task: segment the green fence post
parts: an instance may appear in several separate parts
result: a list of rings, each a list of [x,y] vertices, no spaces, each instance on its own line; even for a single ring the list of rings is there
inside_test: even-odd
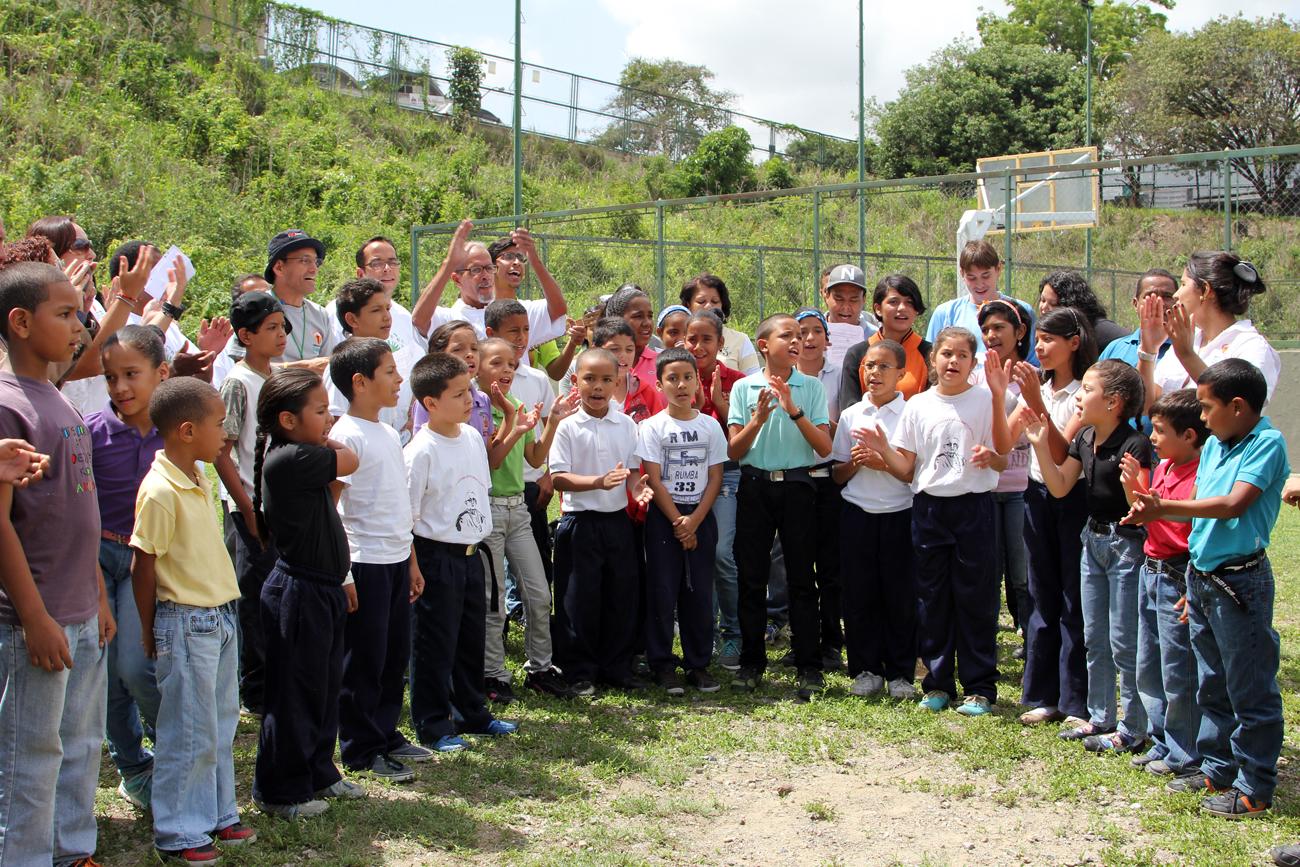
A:
[[[656,267],[658,304],[660,310],[665,304],[666,256],[665,258],[664,215],[662,199],[656,201],[657,246]]]
[[[411,298],[412,306],[419,297],[420,288],[419,275],[420,277],[419,259],[418,236],[414,225],[411,230],[411,277],[412,281]]]
[[[821,192],[814,192],[813,201],[813,259],[813,279],[814,285],[819,285],[821,268],[820,261],[820,218]],[[816,292],[814,302],[817,308],[821,308],[820,292]]]
[[[765,291],[764,268],[764,258],[763,249],[760,245],[758,249],[757,269],[758,275],[759,303],[759,321],[765,318],[765,306],[764,301]]]
[[[1223,185],[1224,201],[1223,205],[1224,215],[1224,251],[1232,251],[1233,239],[1231,220],[1231,197],[1232,191],[1231,164],[1225,153],[1223,161]]]

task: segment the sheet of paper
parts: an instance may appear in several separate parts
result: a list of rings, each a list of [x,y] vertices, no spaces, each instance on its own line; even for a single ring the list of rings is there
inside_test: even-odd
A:
[[[863,326],[845,323],[829,323],[829,330],[830,345],[827,350],[826,357],[836,364],[842,367],[845,355],[850,347],[864,340]]]
[[[185,270],[187,279],[192,279],[195,274],[195,269],[190,259],[177,247],[173,245],[164,254],[162,258],[152,269],[144,290],[146,294],[155,299],[160,298],[168,285],[168,271],[176,267],[178,262],[182,263]]]

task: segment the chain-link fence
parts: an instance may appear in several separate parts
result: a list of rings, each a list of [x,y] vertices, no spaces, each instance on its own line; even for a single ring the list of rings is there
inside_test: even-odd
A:
[[[871,281],[898,271],[915,279],[931,308],[957,295],[956,236],[964,212],[978,207],[977,184],[994,179],[1014,191],[1051,178],[1052,169],[1029,169],[886,181],[620,205],[477,221],[473,237],[486,242],[506,234],[512,225],[525,225],[537,239],[543,261],[565,291],[571,310],[579,311],[627,281],[646,287],[659,307],[676,301],[682,282],[706,270],[726,280],[732,300],[734,326],[751,333],[763,315],[821,303],[818,289],[821,269],[844,262],[860,264]],[[1300,146],[1255,151],[1080,163],[1071,171],[1092,173],[1099,185],[1101,205],[1096,229],[991,232],[986,236],[1004,256],[1003,291],[1025,301],[1036,301],[1040,280],[1055,269],[1083,271],[1115,321],[1137,328],[1131,297],[1142,272],[1159,266],[1180,275],[1188,254],[1201,249],[1233,249],[1256,263],[1270,288],[1252,304],[1251,314],[1259,329],[1277,342],[1300,339],[1300,178]],[[413,292],[432,276],[445,254],[454,223],[412,229]],[[995,216],[994,224],[1034,225],[1015,205]],[[1262,188],[1249,182],[1240,166],[1250,164],[1272,179]],[[531,274],[524,293],[536,298],[540,292]],[[859,247],[860,224],[866,243]]]

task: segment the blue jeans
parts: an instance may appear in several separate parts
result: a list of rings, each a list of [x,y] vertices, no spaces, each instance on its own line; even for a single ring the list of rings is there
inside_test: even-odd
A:
[[[1167,573],[1150,570],[1144,563],[1142,569],[1138,613],[1137,685],[1150,725],[1155,744],[1150,753],[1155,757],[1162,759],[1177,773],[1194,770],[1201,764],[1196,744],[1202,714],[1196,702],[1197,666],[1192,650],[1189,625],[1178,621],[1180,614],[1175,605],[1181,594]]]
[[[1135,535],[1097,534],[1086,524],[1081,535],[1083,550],[1081,561],[1081,594],[1088,673],[1088,709],[1091,723],[1104,730],[1116,727],[1116,674],[1118,670],[1120,703],[1124,717],[1118,728],[1121,734],[1132,740],[1143,741],[1148,737],[1148,721],[1137,687],[1138,603],[1141,565],[1144,561],[1143,540]]]
[[[1029,590],[1028,573],[1028,553],[1024,538],[1025,508],[1023,491],[995,492],[993,493],[995,533],[995,561],[999,578],[1005,576],[1010,587],[1010,594],[1007,599],[1008,611],[1014,615],[1017,625],[1026,632],[1034,606]]]
[[[215,609],[158,601],[153,628],[157,652],[157,676],[161,700],[154,767],[152,804],[155,844],[159,849],[172,850],[204,846],[211,841],[211,833],[239,822],[232,749],[239,716],[238,676],[239,654],[236,605],[233,601]]]
[[[714,568],[714,605],[719,634],[722,640],[740,643],[737,572],[734,551],[737,506],[736,495],[741,472],[737,469],[724,472],[722,487],[711,510],[717,522],[718,537]]]
[[[1275,582],[1268,558],[1250,571],[1226,575],[1224,579],[1248,608],[1245,612],[1195,570],[1189,570],[1188,595],[1191,639],[1199,671],[1197,699],[1203,713],[1197,744],[1203,758],[1200,769],[1219,786],[1231,785],[1254,799],[1271,802],[1277,778],[1277,763],[1283,740],[1282,704],[1277,679],[1280,657],[1280,638],[1272,624]]]
[[[94,804],[105,723],[107,655],[99,646],[98,616],[63,627],[74,667],[49,673],[31,663],[21,627],[0,624],[0,796],[0,865],[54,864],[61,867],[94,854],[97,837]]]
[[[98,558],[105,583],[109,606],[117,624],[117,634],[107,649],[107,714],[106,733],[110,756],[122,777],[126,780],[151,770],[154,758],[142,743],[145,734],[156,743],[155,731],[160,699],[154,661],[145,656],[138,610],[133,595],[130,572],[132,553],[130,546],[102,538]]]

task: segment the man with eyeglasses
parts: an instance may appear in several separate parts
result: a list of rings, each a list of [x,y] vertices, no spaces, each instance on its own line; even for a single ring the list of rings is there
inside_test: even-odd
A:
[[[424,346],[426,339],[418,335],[410,312],[393,297],[400,280],[400,264],[393,241],[385,236],[375,236],[364,243],[356,252],[357,278],[370,277],[380,282],[391,305],[392,324],[388,339],[391,348],[396,353],[408,346],[415,345]],[[337,300],[331,299],[324,308],[329,316],[336,344],[346,339],[336,312]]]
[[[299,229],[290,229],[279,233],[268,243],[268,262],[263,275],[272,288],[272,292],[284,307],[286,322],[293,327],[283,356],[273,360],[277,363],[300,362],[322,375],[327,368],[329,356],[336,342],[331,318],[322,306],[309,299],[316,288],[316,276],[326,254],[324,244]]]

